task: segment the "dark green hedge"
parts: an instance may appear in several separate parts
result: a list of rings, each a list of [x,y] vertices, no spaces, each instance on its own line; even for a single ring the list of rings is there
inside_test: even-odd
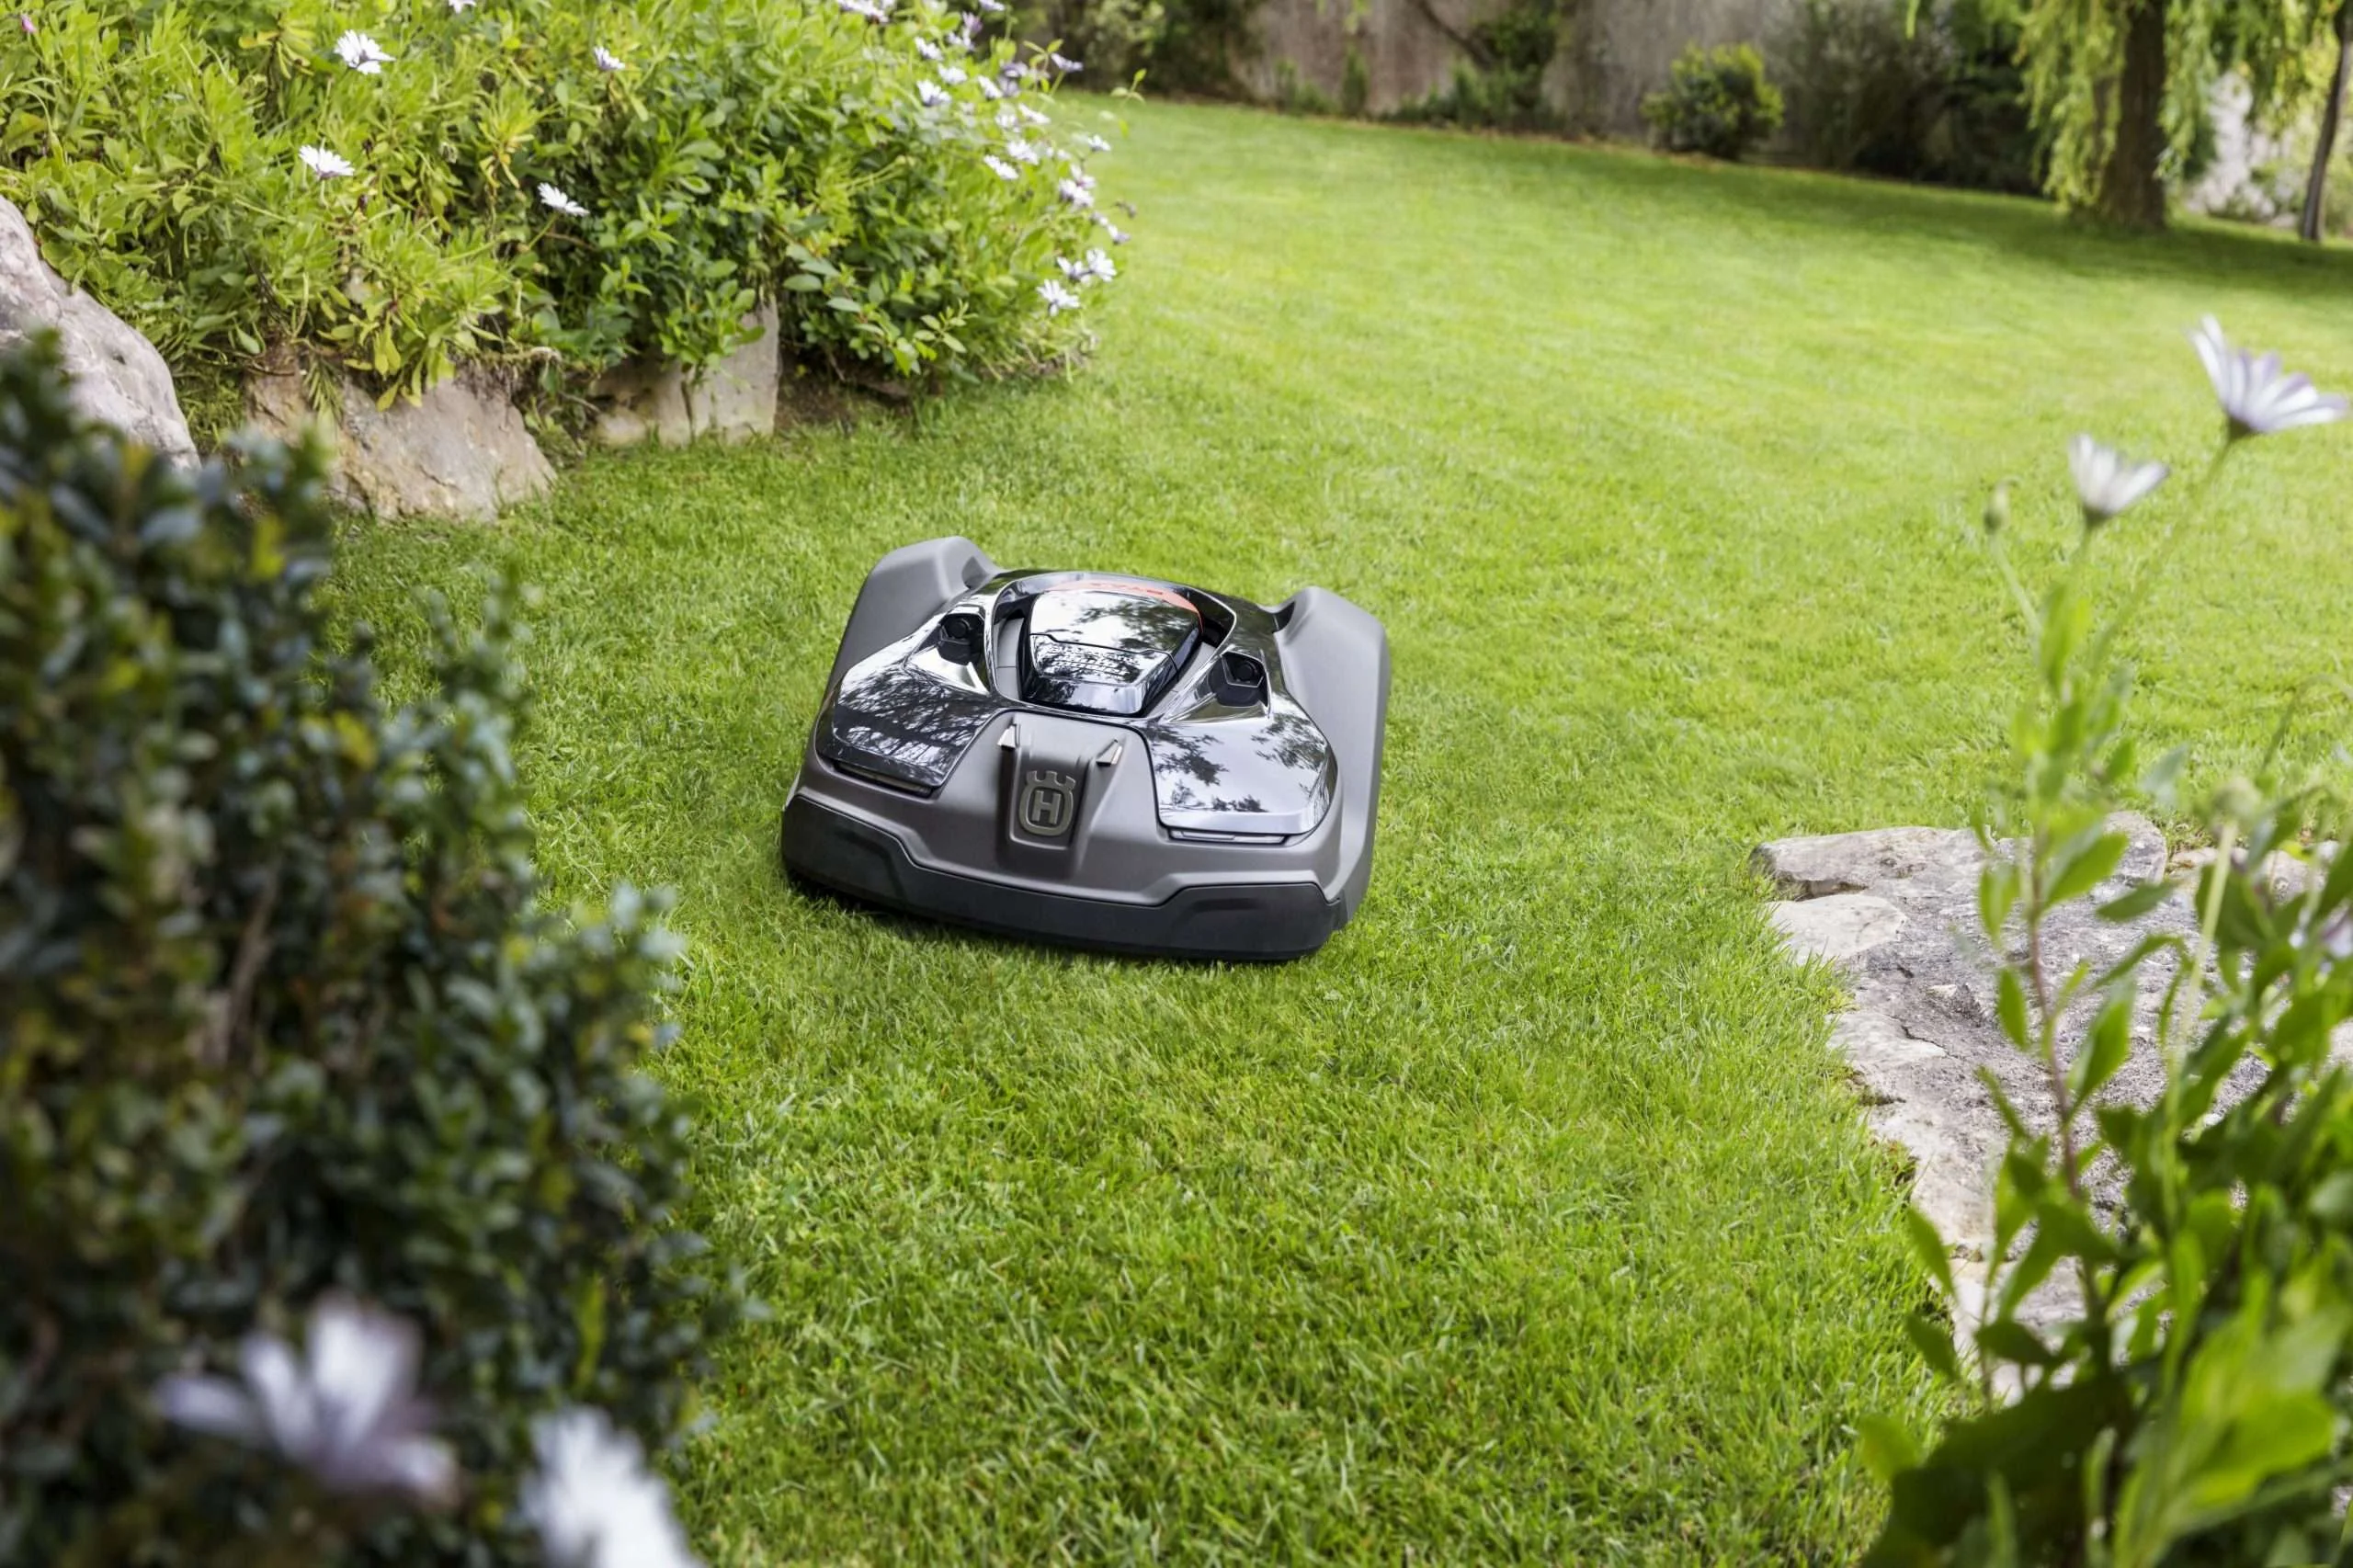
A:
[[[290,1506],[299,1477],[159,1423],[149,1395],[166,1371],[233,1365],[238,1339],[257,1328],[289,1333],[330,1288],[350,1290],[416,1321],[426,1342],[426,1385],[471,1483],[450,1513],[360,1519],[345,1557],[364,1562],[535,1562],[509,1507],[533,1415],[565,1401],[600,1405],[654,1446],[675,1437],[707,1344],[739,1310],[733,1290],[699,1276],[697,1238],[673,1225],[687,1155],[684,1119],[637,1070],[662,1033],[655,994],[669,983],[673,942],[633,892],[570,920],[544,912],[511,747],[526,710],[504,591],[472,632],[439,614],[433,695],[396,711],[377,698],[366,639],[331,647],[314,597],[331,565],[318,451],[246,447],[235,476],[217,463],[187,477],[71,415],[47,348],[0,362],[0,1562],[186,1562],[237,1556],[240,1529]]]

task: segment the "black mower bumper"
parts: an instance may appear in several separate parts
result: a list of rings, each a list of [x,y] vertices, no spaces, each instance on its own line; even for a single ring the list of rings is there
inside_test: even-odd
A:
[[[1348,917],[1345,904],[1326,900],[1312,881],[1239,883],[1187,887],[1156,905],[1053,894],[917,865],[893,835],[797,793],[783,811],[781,850],[789,870],[832,891],[904,912],[951,921],[995,933],[1112,951],[1240,961],[1283,961],[1315,951]]]

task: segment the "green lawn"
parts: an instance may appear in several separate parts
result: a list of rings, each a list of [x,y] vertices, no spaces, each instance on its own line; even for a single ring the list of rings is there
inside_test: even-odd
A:
[[[2353,269],[2261,235],[2213,230],[2133,241],[2074,233],[2039,206],[1575,148],[1154,106],[1135,114],[1105,192],[1141,203],[1093,365],[1066,381],[959,392],[921,415],[745,449],[597,457],[497,531],[366,527],[351,541],[348,603],[413,657],[417,585],[470,592],[476,562],[509,561],[546,589],[531,657],[542,716],[525,755],[549,863],[567,892],[670,883],[691,955],[665,1077],[699,1112],[704,1228],[774,1309],[733,1341],[679,1473],[698,1541],[716,1563],[962,1559],[1829,1560],[1852,1553],[1876,1515],[1849,1428],[1867,1411],[1928,1409],[1899,1320],[1925,1289],[1893,1236],[1901,1171],[1865,1139],[1824,1036],[1834,989],[1777,960],[1744,859],[1762,835],[1962,819],[1988,773],[2018,677],[2016,639],[1972,536],[1984,488],[2015,473],[2030,570],[2061,543],[2062,441],[2076,428],[2187,460],[2215,424],[2184,329],[2206,310],[2336,385],[2353,383]],[[851,595],[884,549],[961,531],[1007,562],[1127,567],[1273,599],[1311,582],[1346,593],[1388,623],[1396,664],[1379,856],[1363,915],[1316,959],[1275,970],[1176,967],[1033,950],[803,897],[773,864],[777,815]],[[2254,448],[2176,562],[2138,638],[2151,728],[2223,767],[2265,732],[2279,696],[2343,657],[2347,437],[2326,430]],[[2119,523],[2104,544],[2127,560],[2178,497]]]

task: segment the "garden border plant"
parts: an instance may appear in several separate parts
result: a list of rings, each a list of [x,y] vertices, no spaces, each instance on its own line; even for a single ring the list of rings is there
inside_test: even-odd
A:
[[[2336,1495],[2353,1470],[2353,1073],[2334,1055],[2332,1035],[2353,1013],[2353,857],[2316,846],[2343,841],[2348,798],[2336,777],[2234,778],[2200,801],[2179,801],[2180,753],[2145,764],[2125,725],[2131,676],[2116,641],[2168,552],[2162,540],[2120,615],[2096,632],[2086,567],[2104,531],[2168,477],[2165,464],[2129,461],[2085,435],[2070,449],[2082,520],[2076,549],[2038,601],[2001,554],[2009,503],[1999,490],[1985,517],[1995,555],[2032,642],[2035,685],[2011,727],[2014,778],[1995,795],[1979,827],[1987,852],[1978,896],[1983,934],[1999,956],[1995,1011],[2004,1034],[2048,1076],[2052,1125],[2029,1125],[1989,1074],[1984,1081],[2011,1131],[1994,1187],[1995,1235],[1982,1288],[1958,1278],[1943,1237],[1915,1211],[1909,1231],[1959,1325],[1916,1318],[1913,1336],[1962,1405],[1927,1451],[1891,1421],[1865,1424],[1864,1457],[1891,1483],[1891,1515],[1868,1561],[1881,1564],[2038,1562],[2146,1568],[2164,1562],[2343,1562],[2353,1550]],[[2183,805],[2213,850],[2192,889],[2195,938],[2150,934],[2115,961],[2062,960],[2041,939],[2053,910],[2097,898],[2128,846],[2109,815],[2132,794]],[[2196,488],[2202,496],[2245,439],[2345,418],[2347,403],[2227,342],[2211,317],[2194,337],[2225,416],[2221,444]],[[2165,1086],[2148,1105],[2100,1097],[2134,1047],[2142,995],[2161,995],[2150,1028]],[[2097,907],[2102,919],[2130,921],[2178,893],[2162,877]],[[2055,1332],[2024,1309],[2054,1278],[2072,1292]]]
[[[687,1121],[639,1067],[669,1031],[660,1015],[677,952],[653,901],[625,887],[570,917],[545,909],[512,747],[528,717],[510,587],[495,589],[472,631],[435,605],[432,687],[404,709],[381,702],[366,635],[333,648],[317,599],[334,542],[317,448],[240,442],[235,473],[218,460],[189,474],[72,412],[51,342],[0,360],[0,1558],[45,1563],[526,1562],[590,1515],[553,1499],[584,1466],[640,1530],[665,1540],[636,1457],[681,1435],[709,1346],[744,1310],[676,1217],[686,1194]],[[301,1315],[312,1320],[307,1368],[282,1343]],[[526,1454],[538,1445],[540,1483],[522,1488]]]
[[[551,364],[587,376],[631,357],[706,365],[745,342],[754,305],[773,300],[790,351],[856,375],[921,381],[1052,364],[1084,346],[1065,272],[1120,233],[1096,208],[1086,160],[1108,142],[1051,121],[1052,86],[1080,62],[983,36],[978,12],[958,17],[934,3],[642,0],[481,0],[396,6],[384,0],[234,0],[197,9],[119,0],[49,0],[0,40],[0,193],[25,206],[52,263],[156,341],[175,367],[250,368],[284,350],[361,375],[389,401],[481,359]]]

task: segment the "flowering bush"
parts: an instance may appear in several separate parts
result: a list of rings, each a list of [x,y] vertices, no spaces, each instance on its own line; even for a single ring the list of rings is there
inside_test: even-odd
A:
[[[1669,86],[1643,97],[1641,112],[1660,142],[1668,149],[1733,161],[1762,143],[1780,127],[1785,108],[1779,91],[1767,80],[1763,60],[1755,48],[1742,43],[1706,50],[1695,45],[1686,50],[1672,65]]]
[[[331,544],[316,450],[247,445],[236,480],[218,462],[188,476],[71,415],[51,350],[0,361],[0,1562],[49,1563],[254,1562],[257,1541],[293,1543],[263,1562],[536,1562],[520,1483],[537,1421],[574,1404],[604,1408],[633,1443],[676,1436],[707,1343],[738,1311],[733,1292],[697,1272],[698,1239],[674,1225],[687,1153],[684,1119],[637,1068],[661,1037],[654,996],[669,983],[675,944],[629,889],[568,920],[544,911],[510,746],[526,710],[503,591],[471,634],[437,614],[436,684],[415,706],[386,710],[365,646],[332,651],[314,604]],[[380,1305],[314,1319],[304,1362],[280,1343],[294,1322],[343,1291]]]
[[[837,366],[908,379],[1002,370],[1067,353],[1080,334],[1040,296],[1057,261],[1115,237],[1094,208],[1086,159],[1101,143],[1052,126],[1051,88],[1076,61],[1029,60],[932,1],[789,0],[227,0],[198,7],[119,0],[44,0],[0,36],[0,189],[27,209],[52,262],[155,339],[173,363],[245,361],[289,342],[399,390],[421,390],[466,360],[549,351],[584,371],[637,354],[705,363],[737,345],[756,301],[777,301],[790,346]]]
[[[2345,1561],[2342,1489],[2353,1454],[2353,1082],[2332,1038],[2353,1014],[2353,856],[2332,852],[2348,824],[2347,796],[2331,780],[2235,779],[2188,810],[2212,851],[2189,892],[2193,936],[2150,935],[2113,962],[2052,951],[2042,936],[2053,910],[2097,897],[2127,848],[2109,816],[2131,790],[2175,801],[2177,755],[2145,766],[2125,727],[2130,682],[2111,632],[2095,634],[2081,573],[2103,531],[2166,481],[2168,471],[2078,437],[2069,452],[2083,526],[2072,562],[2038,602],[2000,557],[2006,494],[1986,514],[1995,551],[2034,642],[2034,692],[2011,728],[2016,776],[1988,811],[1979,904],[1984,935],[2005,960],[1995,990],[2000,1028],[2041,1070],[2052,1109],[2047,1124],[2031,1124],[1987,1077],[2012,1131],[1995,1185],[1995,1236],[1982,1280],[1958,1279],[1944,1241],[1916,1214],[1910,1230],[1953,1310],[1954,1324],[1916,1320],[1915,1336],[1963,1406],[1927,1452],[1888,1422],[1867,1426],[1864,1454],[1891,1482],[1890,1517],[1868,1561],[1877,1564],[2282,1563]],[[2345,418],[2347,403],[2228,343],[2211,318],[2194,338],[2223,411],[2223,435],[2208,480],[2245,439]],[[2165,1084],[2153,1104],[2102,1095],[2136,1045],[2160,1060]],[[2132,920],[2178,894],[2159,880],[2098,907],[2102,918]]]

